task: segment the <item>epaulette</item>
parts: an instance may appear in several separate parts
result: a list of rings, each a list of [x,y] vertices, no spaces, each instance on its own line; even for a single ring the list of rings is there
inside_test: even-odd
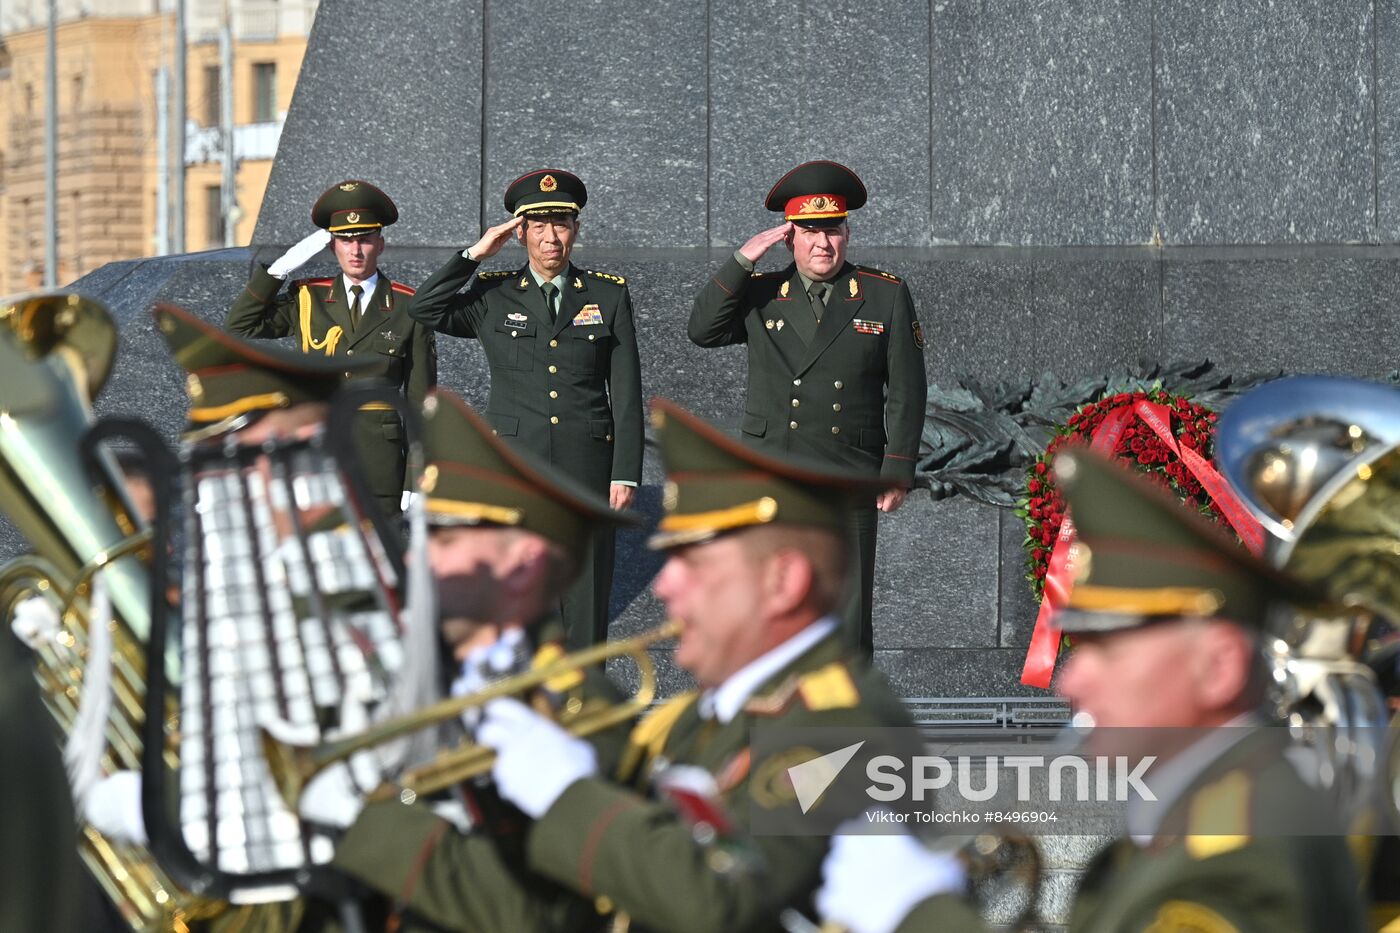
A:
[[[478,279],[489,280],[493,280],[511,278],[515,274],[513,270],[493,270],[491,271],[480,271],[476,274]]]
[[[391,285],[392,290],[401,294],[412,296],[416,294],[416,289],[408,285],[396,282],[392,282]]]
[[[545,689],[556,694],[564,694],[582,685],[584,678],[581,668],[574,668],[556,675],[545,682]],[[567,655],[563,645],[558,642],[546,642],[537,649],[531,660],[531,671],[539,671],[558,661]]]
[[[1249,775],[1237,769],[1195,792],[1190,802],[1187,833],[1184,844],[1192,858],[1201,859],[1223,854],[1248,844],[1250,840],[1250,811],[1253,783]]]
[[[626,281],[624,277],[609,273],[592,270],[585,270],[586,274],[598,278],[612,282],[619,285],[625,285]]]
[[[850,708],[857,706],[859,702],[859,691],[846,665],[840,662],[834,662],[803,676],[798,681],[797,693],[806,708],[813,711]]]
[[[902,284],[903,279],[891,273],[869,267],[862,266],[858,266],[857,271],[862,274],[883,279],[896,284]]]
[[[321,287],[333,285],[334,278],[307,278],[296,280],[292,283],[293,287]]]
[[[670,733],[681,716],[698,698],[698,692],[690,691],[672,697],[646,713],[629,734],[627,745],[617,772],[619,780],[628,781],[641,765],[656,758],[664,748]]]

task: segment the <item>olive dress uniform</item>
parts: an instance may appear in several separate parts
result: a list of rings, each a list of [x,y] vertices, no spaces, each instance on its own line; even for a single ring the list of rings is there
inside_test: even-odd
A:
[[[794,263],[780,272],[754,273],[736,255],[725,262],[696,297],[688,325],[689,338],[702,348],[744,344],[748,349],[746,403],[741,428],[744,441],[773,454],[797,453],[881,476],[890,487],[912,487],[922,431],[927,390],[922,331],[907,285],[897,276],[871,268],[846,263],[831,280],[820,316]],[[860,575],[846,620],[851,643],[873,651],[872,606],[877,520],[873,504],[857,511],[854,517]],[[794,176],[809,202],[832,195],[809,193],[861,185],[847,168],[836,173],[831,163],[808,163],[784,177],[769,196],[770,209],[784,209]],[[858,187],[859,197],[842,198],[840,211],[824,220],[843,221],[847,210],[865,203],[864,187]]]
[[[1092,861],[1080,882],[1068,923],[1069,933],[1137,933],[1175,931],[1194,933],[1339,933],[1366,929],[1358,894],[1359,878],[1343,833],[1333,827],[1331,835],[1316,834],[1322,827],[1302,827],[1292,836],[1284,825],[1290,818],[1310,818],[1327,811],[1323,794],[1305,784],[1265,730],[1256,730],[1207,766],[1173,806],[1151,844],[1143,847],[1131,839],[1118,839]],[[918,905],[898,927],[898,932],[987,929],[965,900],[942,894]]]
[[[515,271],[477,272],[478,263],[458,254],[421,285],[411,311],[422,326],[453,336],[477,339],[485,352],[490,373],[490,395],[485,415],[496,433],[568,473],[596,493],[606,496],[611,482],[640,483],[643,441],[640,365],[631,300],[623,277],[569,266],[555,316],[528,266]],[[570,644],[579,648],[606,639],[616,540],[612,528],[599,528],[577,582],[564,594],[561,609]]]
[[[410,312],[415,290],[391,280],[381,268],[374,293],[360,296],[360,317],[354,319],[344,276],[299,279],[286,284],[268,273],[266,266],[254,267],[247,285],[227,314],[225,328],[239,337],[264,338],[295,337],[302,353],[371,363],[354,377],[380,380],[404,391],[411,405],[420,407],[438,377],[434,332],[416,322]],[[366,409],[356,419],[357,443],[371,488],[389,514],[397,514],[404,481],[405,451],[400,421],[395,411]],[[370,218],[369,210],[328,212],[325,202],[338,209],[348,199],[388,200],[368,183],[356,182],[357,187],[348,193],[337,185],[318,200],[318,226],[325,226],[340,213]],[[330,230],[339,236],[378,230],[379,224],[357,231]]]

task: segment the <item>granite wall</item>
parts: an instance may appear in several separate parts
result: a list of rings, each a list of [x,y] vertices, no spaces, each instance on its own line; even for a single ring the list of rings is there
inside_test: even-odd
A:
[[[595,246],[630,248],[727,246],[770,223],[761,197],[782,171],[807,158],[834,158],[863,175],[873,200],[855,219],[856,242],[879,246],[1377,243],[1400,236],[1400,120],[1385,102],[1400,82],[1400,13],[1394,0],[1203,0],[1191,3],[1138,0],[869,0],[819,4],[779,0],[631,3],[615,0],[558,4],[532,0],[404,0],[389,7],[378,0],[327,0],[321,6],[255,236],[257,244],[286,244],[304,235],[314,194],[347,175],[381,182],[404,210],[393,238],[402,245],[453,245],[504,217],[500,197],[507,182],[527,169],[551,164],[577,171],[589,184],[588,235]]]

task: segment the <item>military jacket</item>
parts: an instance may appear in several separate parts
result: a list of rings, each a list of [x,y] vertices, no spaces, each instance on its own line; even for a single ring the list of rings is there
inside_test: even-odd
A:
[[[894,485],[912,486],[922,431],[927,390],[922,331],[907,286],[894,275],[847,263],[834,279],[819,325],[794,264],[776,273],[750,273],[731,256],[696,297],[688,328],[690,340],[703,347],[748,344],[747,402],[742,427],[744,441],[776,453],[794,451],[868,471],[877,471]]]
[[[1364,929],[1359,877],[1342,833],[1326,821],[1327,807],[1319,792],[1305,785],[1264,729],[1231,748],[1200,775],[1168,814],[1152,844],[1144,848],[1129,838],[1116,841],[1092,861],[1081,881],[1068,926],[1070,933],[1307,933],[1347,933]],[[900,925],[898,932],[985,929],[966,902],[949,894],[923,901]]]
[[[631,929],[709,931],[778,930],[781,910],[796,907],[811,916],[810,897],[818,885],[828,839],[821,835],[743,833],[743,827],[758,807],[772,816],[800,819],[800,812],[786,768],[816,756],[811,748],[796,747],[759,754],[751,749],[752,731],[761,722],[778,728],[908,726],[907,713],[879,674],[849,655],[837,635],[824,639],[761,687],[733,720],[724,724],[703,719],[693,694],[674,699],[644,720],[633,733],[633,757],[624,760],[623,783],[591,778],[575,782],[534,826],[528,838],[529,865],[541,874],[627,917]],[[707,839],[668,803],[652,800],[653,780],[671,765],[696,765],[713,774],[723,806],[736,823],[738,839]]]
[[[488,361],[491,387],[486,417],[497,435],[514,438],[520,445],[602,491],[610,481],[640,482],[643,444],[640,365],[630,297],[622,277],[570,267],[557,318],[553,321],[543,293],[528,270],[475,273],[479,264],[457,254],[422,285],[411,310],[417,321],[442,333],[480,340]]]
[[[343,277],[293,280],[284,291],[282,281],[268,274],[265,267],[256,266],[245,289],[227,313],[225,328],[237,336],[255,338],[295,337],[303,353],[372,360],[376,365],[355,378],[383,380],[404,390],[412,407],[420,409],[428,390],[437,383],[437,359],[434,332],[418,324],[409,314],[414,292],[410,287],[391,281],[382,269],[374,293],[364,299],[359,327],[353,326]],[[396,499],[403,482],[402,428],[396,413],[385,410],[362,412],[357,424],[357,439],[371,486],[387,501]]]
[[[474,787],[477,802],[497,811],[507,807],[504,820],[497,820],[492,831],[462,832],[421,803],[396,800],[369,803],[335,848],[334,869],[350,875],[391,900],[406,930],[531,931],[578,929],[598,916],[591,905],[527,869],[522,848],[529,819],[498,799],[492,787]],[[619,693],[598,667],[547,684],[542,694],[567,723],[568,717],[605,709],[619,701]],[[627,728],[623,725],[590,736],[601,768],[616,768],[626,744]],[[564,653],[562,626],[545,624],[531,666],[535,669],[558,660]]]

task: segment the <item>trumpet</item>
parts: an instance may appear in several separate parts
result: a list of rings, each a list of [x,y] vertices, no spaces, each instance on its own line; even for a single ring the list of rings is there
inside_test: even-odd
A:
[[[636,718],[649,707],[656,695],[656,671],[647,649],[680,633],[681,623],[673,620],[636,637],[597,645],[567,655],[531,671],[505,678],[469,695],[441,700],[407,715],[382,722],[362,732],[309,747],[283,743],[265,729],[261,732],[263,753],[277,788],[294,813],[306,784],[322,770],[362,752],[413,733],[452,720],[497,698],[523,695],[551,681],[616,658],[630,657],[640,670],[640,684],[629,700],[592,711],[581,705],[566,707],[561,718],[571,734],[582,738]],[[398,795],[408,803],[422,795],[434,793],[487,772],[495,761],[495,750],[467,741],[422,764],[408,768],[391,784],[386,784],[370,796],[373,800]]]

